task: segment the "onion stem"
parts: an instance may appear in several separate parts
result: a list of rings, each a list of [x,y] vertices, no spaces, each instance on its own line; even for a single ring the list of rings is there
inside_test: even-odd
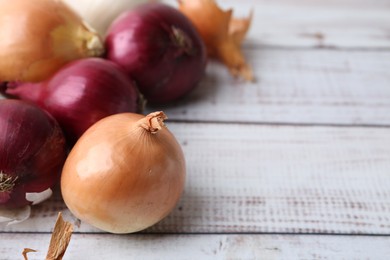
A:
[[[194,52],[196,51],[193,45],[191,38],[182,30],[181,29],[174,26],[171,27],[173,33],[172,36],[172,40],[176,47],[178,47],[180,52],[176,55],[179,56],[184,52],[186,55],[193,56],[197,53]]]
[[[155,134],[164,127],[165,127],[164,120],[168,118],[167,117],[164,112],[160,111],[159,111],[148,114],[146,117],[145,117],[139,120],[139,124],[138,125],[143,128],[149,132],[153,134]]]
[[[101,38],[97,32],[87,24],[83,22],[84,27],[86,28],[88,33],[84,32],[86,37],[85,41],[86,43],[84,47],[86,52],[88,56],[94,56],[98,57],[104,54],[105,50],[103,42]]]

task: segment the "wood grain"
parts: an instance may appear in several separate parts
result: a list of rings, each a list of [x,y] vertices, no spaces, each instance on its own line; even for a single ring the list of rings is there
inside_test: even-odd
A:
[[[252,9],[254,12],[253,21],[246,40],[244,46],[248,47],[261,46],[328,48],[379,48],[390,49],[390,3],[386,0],[376,0],[372,1],[362,0],[329,0],[293,0],[254,0],[222,0],[217,2],[225,10],[232,8],[234,17],[246,17]],[[162,0],[165,2],[177,7],[177,0]]]
[[[188,175],[185,190],[181,200],[172,214],[145,232],[192,233],[219,233],[228,232],[251,233],[255,232],[272,233],[390,234],[390,128],[357,128],[272,126],[229,124],[192,124],[167,122],[168,126],[177,137],[186,155]],[[72,218],[77,232],[98,232],[100,231],[78,221],[71,216],[59,196],[55,196],[52,200],[34,207],[32,218],[21,224],[5,227],[1,226],[1,231],[28,232],[49,232],[59,211],[63,211],[64,218]]]
[[[367,125],[390,125],[390,52],[376,51],[345,51],[323,50],[309,50],[260,48],[252,50],[246,50],[246,55],[250,57],[249,61],[253,66],[257,82],[253,84],[240,82],[232,78],[224,67],[216,63],[210,63],[203,81],[188,97],[180,102],[166,106],[148,106],[148,111],[163,109],[170,119],[182,121],[215,122],[230,122],[316,124]]]
[[[359,236],[355,237],[345,236],[260,235],[137,235],[126,236],[82,234],[77,234],[72,236],[71,242],[63,260],[72,259],[168,259],[199,259],[212,260],[220,259],[231,260],[237,259],[248,260],[269,260],[320,259],[344,259],[365,260],[369,259],[376,260],[387,260],[390,253],[390,237],[373,237]],[[21,260],[21,253],[24,247],[28,247],[38,250],[38,252],[28,254],[30,260],[44,259],[50,234],[8,234],[7,239],[8,243],[0,248],[0,256],[9,256],[3,260]]]
[[[186,155],[188,174],[185,191],[178,205],[168,217],[154,226],[138,234],[120,236],[107,234],[76,219],[67,209],[57,188],[53,197],[49,201],[33,207],[31,218],[23,223],[11,226],[0,225],[0,259],[22,259],[23,248],[29,247],[40,251],[29,254],[30,259],[44,259],[58,212],[63,212],[64,219],[74,224],[75,231],[64,259],[287,259],[361,259],[388,260],[390,253],[390,16],[390,1],[384,0],[220,0],[222,8],[233,8],[235,17],[243,17],[254,9],[254,20],[243,48],[249,64],[253,66],[257,82],[249,84],[232,78],[221,64],[210,62],[205,75],[199,86],[185,100],[166,106],[148,106],[146,112],[163,109],[170,119],[167,123],[180,142]],[[176,6],[176,0],[163,0]]]

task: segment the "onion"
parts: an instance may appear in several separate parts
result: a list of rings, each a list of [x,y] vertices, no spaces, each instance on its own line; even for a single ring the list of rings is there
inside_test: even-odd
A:
[[[107,58],[122,66],[129,75],[135,79],[141,92],[150,103],[166,103],[180,98],[192,90],[197,84],[203,75],[205,70],[207,56],[204,44],[192,23],[177,9],[161,3],[149,3],[140,5],[133,9],[124,13],[115,20],[108,30],[105,42],[107,53]]]
[[[33,102],[53,115],[59,123],[63,130],[67,138],[69,144],[71,145],[84,133],[86,129],[99,120],[110,115],[123,112],[140,112],[140,97],[135,85],[117,65],[107,60],[99,58],[87,58],[72,62],[61,69],[47,80],[39,83],[8,84],[6,94],[28,101]]]
[[[0,209],[9,208],[18,208],[32,204],[37,204],[51,195],[51,190],[54,185],[58,183],[62,167],[66,157],[66,149],[64,136],[58,124],[53,117],[46,112],[35,106],[19,100],[14,100],[0,99]]]
[[[99,35],[85,24],[79,16],[71,9],[61,1],[55,0],[0,0],[0,81],[39,81],[44,80],[65,64],[70,61],[91,56],[98,56],[102,55],[104,50],[102,42]]]
[[[117,16],[125,10],[132,8],[141,3],[147,2],[151,0],[114,0],[116,1],[108,0],[63,0],[76,10],[94,29],[96,29],[101,35],[105,35],[106,31],[108,27]]]
[[[72,149],[64,165],[61,180],[61,187],[62,195],[67,206],[76,217],[102,230],[113,233],[129,233],[142,230],[156,223],[165,217],[173,208],[177,202],[183,190],[185,177],[185,161],[183,153],[179,144],[172,133],[165,126],[163,121],[166,117],[163,112],[155,112],[146,116],[132,113],[122,113],[107,117],[99,121],[86,131]]]

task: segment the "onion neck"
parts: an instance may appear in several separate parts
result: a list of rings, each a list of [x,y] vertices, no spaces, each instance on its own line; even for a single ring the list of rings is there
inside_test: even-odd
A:
[[[61,57],[65,57],[66,62],[77,59],[81,58],[90,57],[98,57],[103,55],[105,50],[102,38],[96,31],[83,21],[74,21],[72,16],[65,16],[68,15],[64,13],[65,17],[65,23],[56,27],[52,30],[50,34],[52,38],[53,51],[57,55]],[[66,38],[68,42],[63,42]]]
[[[9,82],[6,86],[4,91],[6,96],[13,98],[19,98],[23,100],[31,101],[37,103],[40,99],[43,89],[43,88],[39,85],[43,83],[33,83],[13,82]]]
[[[167,117],[162,111],[158,111],[149,114],[143,118],[138,121],[140,127],[144,129],[152,134],[156,134],[159,131],[164,127],[165,127],[164,120],[168,118]]]
[[[192,40],[184,31],[179,28],[172,26],[171,28],[172,32],[171,37],[174,46],[178,48],[178,52],[177,50],[176,56],[181,56],[183,53],[193,57],[196,53],[196,50],[193,46],[193,44]]]
[[[94,56],[98,57],[104,54],[105,50],[105,48],[102,40],[99,34],[91,27],[86,23],[84,21],[83,24],[86,29],[85,36],[85,40],[86,42],[84,47],[88,56]]]

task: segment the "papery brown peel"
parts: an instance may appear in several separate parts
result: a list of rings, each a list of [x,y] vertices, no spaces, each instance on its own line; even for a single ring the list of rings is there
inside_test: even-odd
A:
[[[24,258],[24,260],[28,260],[28,258],[27,254],[31,252],[38,252],[36,250],[28,248],[24,248],[23,252],[22,253],[22,254]]]
[[[54,228],[51,239],[47,255],[45,260],[61,260],[63,257],[69,243],[73,231],[73,227],[71,223],[64,221],[62,217],[61,211],[58,215]],[[24,248],[22,254],[25,260],[29,260],[27,254],[31,252],[37,252],[36,250],[28,248]]]
[[[59,212],[58,216],[52,235],[48,251],[46,258],[46,260],[61,260],[63,257],[70,241],[71,236],[73,231],[73,227],[71,223],[63,220],[61,212],[60,214]]]
[[[229,34],[233,39],[234,40],[236,45],[240,46],[245,38],[246,34],[249,30],[253,15],[253,9],[249,14],[248,18],[234,18],[230,20],[229,29]]]
[[[9,81],[38,82],[47,78],[67,63],[79,59],[94,56],[102,56],[105,50],[102,40],[100,35],[87,25],[79,15],[62,1],[44,0],[14,0],[10,1],[4,0],[0,0],[0,81]]]
[[[253,13],[251,12],[248,18],[243,18],[237,19],[232,16],[234,10],[230,9],[225,11],[218,6],[214,0],[178,0],[180,11],[184,13],[193,23],[199,32],[207,47],[209,56],[217,59],[223,62],[234,76],[241,77],[248,81],[253,81],[254,79],[252,68],[247,63],[241,51],[241,45],[251,24]]]

